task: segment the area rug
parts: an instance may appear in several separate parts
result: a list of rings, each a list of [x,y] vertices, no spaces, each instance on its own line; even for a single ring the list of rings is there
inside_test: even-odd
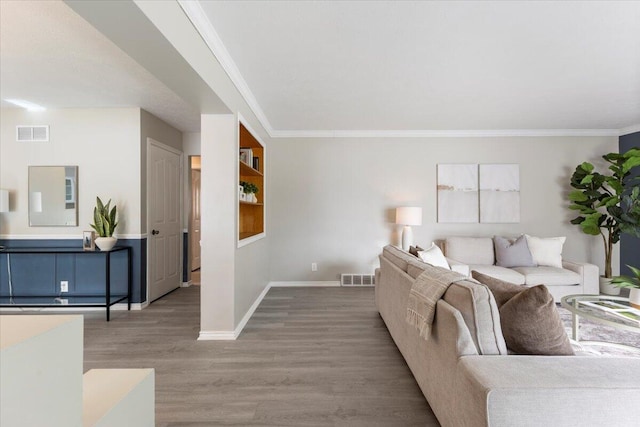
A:
[[[592,321],[580,317],[579,322],[580,327],[579,334],[580,340],[600,341],[623,344],[640,349],[640,333],[636,333],[631,331],[621,330]],[[640,352],[627,351],[622,349],[611,347],[588,345],[581,345],[572,341],[575,350],[586,355],[590,355],[606,357],[631,357],[640,358]],[[562,307],[557,307],[568,335],[571,338],[572,317],[570,312]]]

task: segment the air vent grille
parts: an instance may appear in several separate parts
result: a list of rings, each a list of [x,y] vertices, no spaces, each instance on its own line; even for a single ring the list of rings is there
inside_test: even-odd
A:
[[[19,142],[49,142],[49,125],[42,125],[40,126],[16,126],[16,140]]]
[[[375,276],[372,274],[341,274],[341,286],[375,286]]]

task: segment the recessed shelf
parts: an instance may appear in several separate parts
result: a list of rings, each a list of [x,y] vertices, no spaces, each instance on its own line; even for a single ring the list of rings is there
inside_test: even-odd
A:
[[[239,161],[240,169],[240,175],[243,176],[258,176],[262,177],[263,175],[261,172],[253,168],[247,164],[241,161]]]
[[[263,146],[240,121],[238,134],[239,141],[239,183],[246,183],[251,184],[257,188],[256,196],[257,202],[253,203],[248,201],[238,200],[238,236],[239,242],[245,240],[244,244],[248,244],[259,237],[264,235],[264,226],[265,180],[264,176],[265,164],[265,150]],[[257,169],[251,166],[257,166]]]

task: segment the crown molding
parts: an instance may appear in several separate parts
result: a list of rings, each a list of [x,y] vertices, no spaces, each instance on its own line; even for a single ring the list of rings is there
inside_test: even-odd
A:
[[[619,136],[621,136],[633,133],[640,132],[640,124],[636,124],[620,129],[619,132]]]
[[[272,138],[410,138],[483,137],[556,137],[579,136],[618,136],[620,131],[616,129],[508,129],[504,130],[346,130],[276,131],[272,134]]]
[[[510,129],[488,130],[275,130],[272,126],[257,100],[225,46],[202,7],[200,0],[176,0],[209,48],[264,129],[271,138],[297,138],[301,139],[314,138],[442,138],[453,137],[457,138],[466,137],[559,137],[616,136],[623,135],[640,131],[640,124],[621,129]]]
[[[241,74],[237,66],[208,18],[199,1],[187,0],[178,0],[178,3],[203,39],[232,82],[269,136],[273,136],[274,130],[251,90]]]

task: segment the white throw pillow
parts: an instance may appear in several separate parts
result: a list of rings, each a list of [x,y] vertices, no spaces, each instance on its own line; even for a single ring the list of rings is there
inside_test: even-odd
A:
[[[526,235],[527,244],[531,253],[534,263],[540,266],[550,266],[560,268],[562,268],[562,251],[563,245],[566,241],[566,237],[539,238],[528,235]]]
[[[435,266],[450,269],[450,267],[444,255],[439,247],[433,242],[430,248],[417,252],[420,259],[429,264]]]

